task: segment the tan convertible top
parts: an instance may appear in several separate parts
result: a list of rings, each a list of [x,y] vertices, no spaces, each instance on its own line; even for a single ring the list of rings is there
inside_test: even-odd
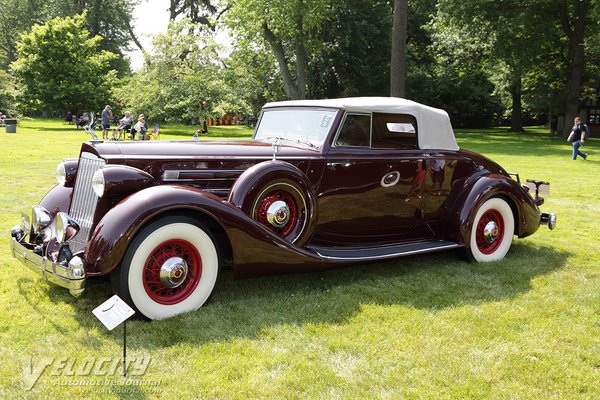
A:
[[[348,112],[371,113],[408,114],[413,116],[417,119],[419,147],[425,150],[429,149],[459,151],[447,111],[431,107],[406,99],[390,97],[356,97],[354,98],[347,98],[316,100],[297,100],[267,103],[263,108],[284,107],[322,107],[342,109]]]

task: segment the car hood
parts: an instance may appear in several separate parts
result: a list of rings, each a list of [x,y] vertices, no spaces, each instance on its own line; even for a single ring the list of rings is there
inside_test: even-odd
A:
[[[114,142],[88,142],[83,144],[82,151],[91,152],[108,161],[123,159],[171,159],[200,158],[204,159],[217,158],[221,159],[226,158],[267,158],[273,156],[273,146],[269,143],[253,140],[232,140],[210,141],[203,140],[193,141],[136,141]],[[295,145],[282,144],[277,154],[277,158],[300,157],[315,157],[320,155],[320,150],[299,144]]]

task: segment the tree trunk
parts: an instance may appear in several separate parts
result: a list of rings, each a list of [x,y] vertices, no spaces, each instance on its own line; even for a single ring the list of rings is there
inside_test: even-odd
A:
[[[181,9],[178,10],[179,2],[181,1],[177,0],[170,0],[170,6],[169,11],[170,13],[169,20],[172,21],[178,16],[181,11]]]
[[[288,99],[293,100],[300,99],[302,98],[290,71],[283,47],[279,39],[269,28],[266,24],[263,27],[263,35],[273,50],[279,69],[280,73]]]
[[[390,68],[390,96],[395,97],[405,97],[405,91],[406,57],[407,14],[408,10],[407,4],[407,0],[394,0],[394,13],[392,33],[391,65]]]
[[[522,76],[520,71],[513,71],[512,83],[510,89],[512,100],[511,127],[511,132],[523,132],[522,107]]]
[[[92,9],[91,13],[90,30],[90,35],[93,37],[99,34],[99,17],[101,1],[103,0],[95,0]]]
[[[296,63],[296,85],[298,97],[300,99],[306,98],[306,72],[308,63],[308,59],[306,49],[304,45],[303,37],[296,37],[295,49]],[[303,19],[301,15],[297,20],[296,23],[299,34],[304,33],[303,24]]]
[[[302,41],[298,39],[295,47],[296,63],[296,85],[298,97],[300,99],[306,98],[306,77],[307,61],[306,50]]]
[[[584,46],[586,17],[589,6],[589,0],[580,0],[576,1],[575,10],[573,18],[569,18],[567,0],[562,0],[562,4],[560,12],[563,29],[568,38],[569,44],[569,54],[570,68],[568,90],[565,111],[565,121],[562,133],[564,137],[568,136],[571,130],[573,118],[578,114],[581,89],[584,74],[585,52]]]

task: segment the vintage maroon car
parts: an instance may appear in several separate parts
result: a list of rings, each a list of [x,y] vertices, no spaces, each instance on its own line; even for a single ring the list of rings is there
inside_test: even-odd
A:
[[[94,141],[83,144],[79,158],[66,160],[59,164],[56,175],[59,182],[23,222],[12,229],[12,255],[53,283],[68,288],[74,296],[83,293],[87,279],[110,274],[118,295],[149,319],[161,319],[199,308],[211,297],[222,267],[232,266],[234,276],[316,270],[456,248],[475,261],[498,261],[507,254],[514,235],[522,238],[535,232],[542,223],[553,229],[556,222],[555,214],[541,214],[538,208],[543,202],[537,191],[547,183],[531,182],[535,195],[492,160],[458,148],[447,112],[399,98],[350,98],[346,99],[269,103],[263,108],[252,140],[226,141],[110,142]]]

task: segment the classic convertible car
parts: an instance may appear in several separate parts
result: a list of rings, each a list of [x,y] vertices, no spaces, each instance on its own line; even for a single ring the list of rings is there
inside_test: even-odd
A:
[[[57,168],[58,183],[11,233],[12,254],[49,281],[69,289],[73,295],[81,295],[88,279],[110,274],[117,294],[148,319],[161,319],[200,308],[213,293],[222,267],[232,267],[235,276],[315,270],[437,251],[459,250],[470,259],[481,262],[500,260],[508,253],[514,235],[522,238],[535,232],[541,224],[554,228],[557,216],[538,211],[543,199],[538,195],[548,183],[535,181],[523,184],[493,161],[475,153],[458,148],[447,112],[399,98],[351,98],[343,99],[268,103],[262,110],[252,140],[228,141],[84,142],[78,159],[64,160]]]

